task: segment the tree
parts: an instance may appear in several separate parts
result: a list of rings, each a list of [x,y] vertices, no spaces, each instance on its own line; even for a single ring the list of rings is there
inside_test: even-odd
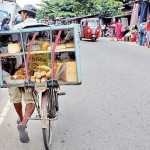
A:
[[[97,14],[113,16],[114,15],[120,14],[122,12],[117,8],[123,3],[117,0],[42,0],[42,4],[38,5],[40,6],[40,9],[38,11],[37,18],[39,19],[47,17],[51,18],[52,17],[66,17],[83,16],[91,14]]]
[[[119,9],[118,9],[122,4],[123,3],[115,0],[98,0],[97,4],[98,3],[99,14],[100,12],[101,15],[108,16],[112,16],[116,15],[121,14],[121,10]]]

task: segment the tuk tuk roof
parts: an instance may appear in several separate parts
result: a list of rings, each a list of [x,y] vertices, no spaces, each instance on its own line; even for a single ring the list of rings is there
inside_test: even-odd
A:
[[[99,21],[99,18],[85,18],[87,19],[82,19],[82,21]]]

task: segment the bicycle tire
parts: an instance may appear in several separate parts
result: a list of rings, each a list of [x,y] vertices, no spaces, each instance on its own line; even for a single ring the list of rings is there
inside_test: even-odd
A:
[[[49,129],[45,128],[42,128],[43,137],[45,149],[48,150],[50,150],[50,148],[52,137],[52,128],[51,121],[49,121],[49,123],[48,127],[50,128],[49,131],[46,131]],[[50,135],[47,135],[48,132],[49,132]],[[48,136],[49,136],[49,137],[48,138]]]
[[[59,108],[58,97],[57,93],[55,93],[55,101],[56,105],[55,108],[56,106],[56,111],[59,111]]]
[[[46,103],[47,111],[47,119],[49,119],[48,123],[48,127],[46,128],[42,128],[43,135],[44,145],[46,150],[50,150],[50,148],[52,137],[52,121],[50,119],[55,117],[56,113],[56,107],[54,106],[56,106],[55,102],[56,104],[55,93],[55,89],[53,88],[49,88],[47,92],[47,105]]]

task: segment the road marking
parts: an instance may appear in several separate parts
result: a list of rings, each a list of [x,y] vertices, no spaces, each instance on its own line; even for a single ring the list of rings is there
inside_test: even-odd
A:
[[[5,117],[7,114],[10,108],[11,103],[10,102],[9,100],[6,105],[2,111],[2,113],[0,115],[0,127],[3,122],[5,118]]]

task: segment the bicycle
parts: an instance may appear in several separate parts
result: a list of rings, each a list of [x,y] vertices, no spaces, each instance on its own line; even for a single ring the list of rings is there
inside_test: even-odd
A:
[[[38,118],[30,118],[30,120],[41,120],[42,124],[42,129],[44,145],[46,150],[50,150],[50,148],[52,137],[52,122],[55,120],[57,120],[56,111],[60,110],[59,109],[58,98],[59,95],[64,95],[67,93],[63,92],[58,92],[59,85],[57,81],[58,80],[49,80],[47,84],[47,88],[45,92],[42,92],[41,99],[40,101],[40,98],[38,102],[36,102],[36,94],[34,90],[32,91],[32,95],[35,103],[38,114]],[[41,100],[41,105],[39,104],[40,102]]]

